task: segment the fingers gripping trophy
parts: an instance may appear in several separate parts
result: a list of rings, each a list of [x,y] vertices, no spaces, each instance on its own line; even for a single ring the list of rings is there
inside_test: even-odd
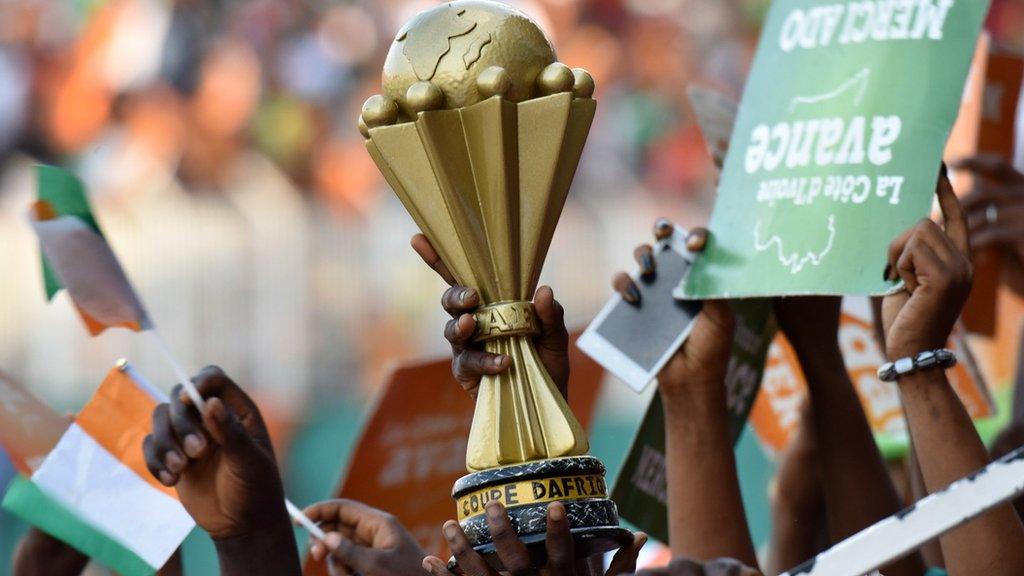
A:
[[[480,385],[467,451],[468,474],[457,482],[453,492],[460,523],[478,551],[495,562],[484,506],[493,499],[503,502],[522,541],[543,556],[547,504],[558,500],[565,504],[580,557],[615,549],[632,541],[629,532],[619,527],[616,506],[607,496],[603,463],[587,454],[589,446],[583,430],[541,363],[532,340],[539,330],[531,300],[595,113],[594,82],[588,72],[558,63],[552,46],[538,26],[523,13],[495,1],[467,0],[443,4],[419,14],[400,31],[391,47],[383,71],[383,94],[371,97],[363,107],[359,125],[373,160],[460,284],[477,288],[485,305],[476,313],[477,339],[491,353],[509,355],[513,367],[498,376],[485,376]]]

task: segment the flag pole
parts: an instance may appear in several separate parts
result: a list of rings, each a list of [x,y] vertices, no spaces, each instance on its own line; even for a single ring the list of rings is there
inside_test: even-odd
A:
[[[183,387],[186,393],[202,415],[205,408],[205,402],[195,385],[171,352],[160,334],[154,327],[147,331],[151,334],[157,348],[161,355],[174,372],[175,377]],[[286,498],[285,505],[289,515],[292,519],[310,533],[316,540],[325,541],[326,535],[323,530],[309,519],[300,508]]]
[[[171,368],[178,383],[182,385],[186,393],[201,414],[205,411],[205,402],[189,376],[172,354],[159,332],[154,327],[147,331],[151,334],[158,350],[164,359]]]

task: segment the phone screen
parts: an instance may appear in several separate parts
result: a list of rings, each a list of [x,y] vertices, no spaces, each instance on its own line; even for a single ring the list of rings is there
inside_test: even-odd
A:
[[[641,294],[641,306],[636,306],[624,301],[616,305],[596,330],[598,334],[646,371],[651,371],[694,319],[701,308],[701,302],[676,300],[672,294],[692,265],[684,256],[668,247],[655,248],[656,274],[652,280],[640,279],[636,281]]]

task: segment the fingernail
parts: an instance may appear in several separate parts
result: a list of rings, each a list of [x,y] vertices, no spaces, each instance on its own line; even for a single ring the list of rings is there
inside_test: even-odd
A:
[[[653,271],[654,267],[654,262],[652,253],[646,253],[641,256],[642,266],[644,273],[648,274]]]
[[[167,467],[172,473],[177,474],[181,472],[185,466],[185,462],[181,455],[174,451],[170,451],[165,456],[165,463]]]
[[[225,407],[222,402],[217,399],[212,400],[207,402],[207,411],[212,418],[219,423],[223,424],[227,422],[227,412]]]
[[[630,284],[626,289],[626,299],[630,302],[636,304],[640,303],[641,299],[641,295],[638,289],[635,285]]]
[[[443,573],[447,572],[447,567],[439,559],[432,557],[428,557],[423,560],[422,566],[424,570],[432,574],[439,573]]]
[[[460,293],[459,297],[460,303],[465,303],[466,300],[469,292],[469,288],[463,288]]]
[[[506,356],[502,355],[498,355],[500,356],[496,356],[492,359],[492,363],[494,367],[499,368],[504,365],[505,360]]]
[[[548,515],[551,520],[556,521],[562,521],[565,517],[565,507],[560,503],[556,502],[549,505],[548,510]]]
[[[884,271],[883,276],[883,280],[885,281],[889,281],[890,276],[892,268],[891,264],[887,264]]]
[[[332,532],[332,533],[327,534],[324,540],[324,545],[328,547],[331,550],[336,550],[340,546],[342,539],[341,535],[337,533]]]
[[[166,486],[172,486],[174,482],[174,477],[167,471],[162,470],[158,473],[159,481]]]
[[[658,240],[661,240],[666,238],[672,234],[674,230],[673,224],[667,218],[660,218],[656,221],[655,228],[655,235]]]
[[[639,535],[637,548],[642,548],[647,542],[649,538],[646,534],[642,534],[640,535]]]
[[[491,519],[496,520],[501,519],[504,513],[504,511],[499,503],[495,501],[488,504],[486,507],[487,516]]]
[[[453,541],[457,538],[459,529],[458,524],[453,521],[450,521],[443,526],[443,532],[445,536],[448,541]]]
[[[206,445],[205,438],[196,434],[188,434],[185,438],[183,443],[186,454],[190,457],[195,458],[199,456]]]

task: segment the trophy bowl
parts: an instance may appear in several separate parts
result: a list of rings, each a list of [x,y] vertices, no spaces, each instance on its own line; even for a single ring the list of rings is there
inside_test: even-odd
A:
[[[542,561],[546,506],[555,500],[565,502],[579,557],[610,550],[632,541],[630,532],[618,527],[617,509],[606,493],[603,464],[588,455],[587,436],[541,362],[532,340],[540,332],[532,301],[542,267],[584,147],[595,112],[594,81],[586,71],[561,65],[543,31],[523,13],[499,2],[466,0],[442,4],[419,14],[399,31],[384,64],[381,94],[367,99],[358,124],[368,151],[385,178],[460,285],[476,288],[484,305],[477,311],[475,340],[488,352],[510,356],[513,366],[503,373],[481,379],[467,449],[467,475],[457,483],[454,492],[461,524],[479,552],[496,562],[482,510],[485,498],[503,496],[518,535]]]

